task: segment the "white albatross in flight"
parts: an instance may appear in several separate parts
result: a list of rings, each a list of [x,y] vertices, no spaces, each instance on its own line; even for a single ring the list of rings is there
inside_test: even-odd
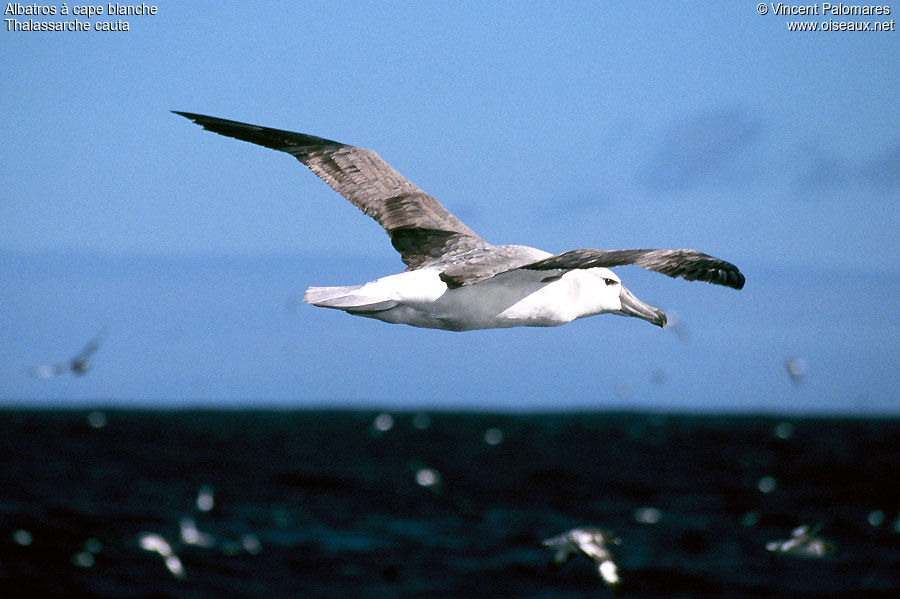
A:
[[[476,234],[435,200],[394,169],[373,151],[314,136],[196,114],[174,111],[208,130],[290,154],[385,229],[408,269],[361,285],[308,288],[303,299],[306,303],[393,323],[455,331],[526,326],[558,326],[583,317],[607,313],[637,317],[664,328],[667,316],[659,309],[640,301],[608,267],[632,264],[673,277],[696,280],[742,289],[745,279],[736,266],[692,249],[638,249],[616,250],[578,249],[554,255],[531,247],[516,245],[492,245]]]

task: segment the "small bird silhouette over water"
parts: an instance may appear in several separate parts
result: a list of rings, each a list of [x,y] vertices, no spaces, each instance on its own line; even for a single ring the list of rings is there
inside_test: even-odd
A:
[[[767,542],[766,549],[776,555],[782,555],[810,559],[818,559],[835,552],[836,548],[832,543],[816,536],[822,525],[813,528],[807,525],[796,527],[792,532],[789,539]]]
[[[33,368],[32,372],[34,376],[44,379],[70,372],[77,376],[81,376],[85,374],[93,367],[90,358],[99,348],[105,338],[105,330],[88,343],[81,352],[69,360],[55,364],[46,364]]]
[[[667,322],[663,311],[638,299],[608,267],[632,264],[667,275],[741,289],[746,279],[734,265],[692,249],[636,249],[614,250],[578,249],[554,255],[536,248],[519,245],[491,245],[428,195],[370,150],[314,136],[197,114],[174,111],[210,131],[290,154],[384,228],[407,267],[406,271],[360,285],[308,288],[303,302],[391,323],[456,331],[524,326],[558,326],[583,317],[607,313],[640,318],[663,328]]]
[[[573,554],[580,552],[592,559],[596,564],[599,574],[607,584],[614,587],[621,582],[618,573],[618,569],[606,544],[620,544],[621,540],[613,532],[597,528],[585,527],[579,527],[543,541],[543,545],[555,550],[552,563],[556,565],[560,565],[568,560]]]
[[[806,362],[803,358],[795,357],[789,357],[784,360],[785,369],[791,381],[795,386],[801,384],[805,376],[807,367]]]

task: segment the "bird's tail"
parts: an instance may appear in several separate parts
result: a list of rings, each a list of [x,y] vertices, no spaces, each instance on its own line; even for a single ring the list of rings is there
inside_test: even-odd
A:
[[[312,287],[308,288],[303,298],[304,302],[320,307],[338,309],[353,313],[364,312],[374,312],[391,308],[398,304],[397,299],[372,296],[364,291],[364,285],[350,285],[352,286]]]

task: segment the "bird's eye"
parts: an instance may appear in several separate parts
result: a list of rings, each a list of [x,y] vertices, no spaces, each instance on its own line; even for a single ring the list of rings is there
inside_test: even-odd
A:
[[[618,283],[619,282],[614,279],[608,278],[604,278],[604,281],[607,286],[614,285]]]

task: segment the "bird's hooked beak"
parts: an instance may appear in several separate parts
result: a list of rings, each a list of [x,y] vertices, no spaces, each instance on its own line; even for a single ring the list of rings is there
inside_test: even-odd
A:
[[[625,316],[630,316],[640,318],[660,327],[665,327],[667,320],[665,313],[657,308],[645,303],[640,300],[630,291],[623,285],[621,285],[620,298],[621,308],[615,313]]]

